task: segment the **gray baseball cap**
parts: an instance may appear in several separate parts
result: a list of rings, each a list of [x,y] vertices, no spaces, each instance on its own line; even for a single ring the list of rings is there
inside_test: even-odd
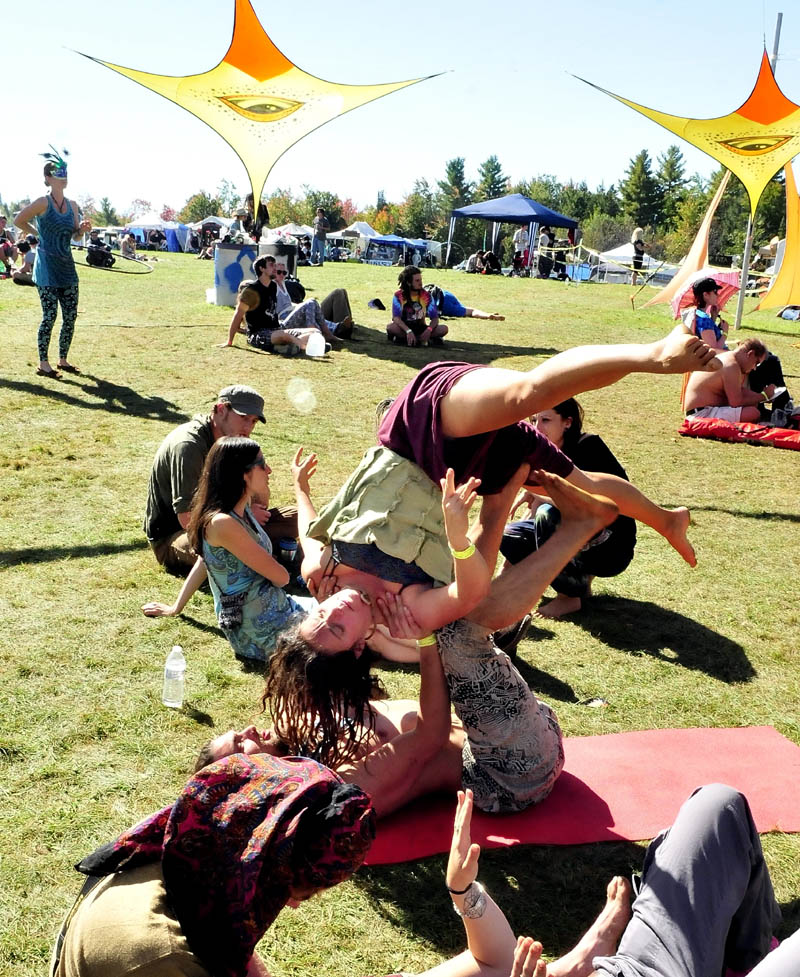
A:
[[[264,399],[255,389],[244,385],[232,385],[220,391],[217,402],[227,404],[237,413],[241,415],[255,415],[262,423],[266,423],[264,415]]]

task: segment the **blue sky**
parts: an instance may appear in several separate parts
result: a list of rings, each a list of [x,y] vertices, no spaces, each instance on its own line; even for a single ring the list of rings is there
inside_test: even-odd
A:
[[[381,188],[390,200],[403,198],[417,177],[440,178],[446,159],[464,155],[469,177],[489,154],[497,154],[507,175],[516,180],[546,173],[595,185],[617,181],[634,155],[645,146],[654,158],[676,139],[671,134],[572,77],[572,72],[635,101],[675,114],[708,117],[726,114],[747,99],[756,77],[764,38],[771,53],[777,11],[789,4],[752,0],[646,2],[586,0],[559,3],[528,0],[439,2],[420,5],[308,0],[292,6],[253,0],[253,6],[268,34],[288,57],[311,74],[347,83],[376,83],[445,72],[442,76],[380,99],[324,126],[291,148],[274,167],[265,190],[310,185],[369,206]],[[153,72],[182,75],[212,68],[228,48],[233,20],[233,0],[73,0],[59,4],[6,4],[0,23],[6,91],[0,194],[7,201],[42,192],[40,152],[51,142],[71,149],[70,195],[107,196],[122,211],[136,197],[177,207],[199,188],[213,192],[224,177],[243,192],[249,188],[242,163],[220,137],[179,107],[74,52]],[[785,9],[777,78],[787,96],[800,104],[800,16]],[[680,142],[690,172],[711,173],[715,162]]]

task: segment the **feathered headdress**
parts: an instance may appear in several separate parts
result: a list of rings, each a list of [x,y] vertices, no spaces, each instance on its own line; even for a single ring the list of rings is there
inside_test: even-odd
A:
[[[45,158],[48,162],[52,164],[53,168],[50,175],[60,179],[67,179],[67,163],[51,143],[49,148],[53,151],[39,154]],[[63,156],[68,156],[69,152],[65,149],[62,149]]]

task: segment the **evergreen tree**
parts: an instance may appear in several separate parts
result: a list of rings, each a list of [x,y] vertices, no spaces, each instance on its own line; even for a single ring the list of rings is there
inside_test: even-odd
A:
[[[479,166],[479,181],[475,191],[475,201],[482,201],[491,200],[505,195],[508,191],[509,180],[502,172],[502,168],[496,156],[492,155]]]
[[[98,218],[99,223],[106,226],[118,226],[120,223],[120,219],[110,201],[106,196],[100,200],[97,210]]]
[[[651,171],[651,160],[645,148],[631,161],[624,180],[620,186],[623,214],[633,226],[655,225],[659,223],[660,213],[660,199],[659,186]]]
[[[377,194],[376,204],[375,207],[375,211],[378,212],[382,210],[386,207],[387,203],[384,192],[383,190],[379,190]]]
[[[591,215],[595,207],[594,195],[589,191],[586,182],[576,184],[571,179],[567,184],[563,185],[560,196],[560,208],[559,212],[582,223]]]
[[[432,190],[426,179],[420,179],[415,182],[412,190],[400,207],[400,223],[401,233],[405,236],[413,238],[432,237],[439,228],[437,221],[437,204]]]
[[[665,230],[671,230],[676,226],[679,209],[685,195],[685,162],[682,154],[678,146],[672,145],[658,159],[659,168],[656,177],[660,196],[661,208],[661,222]]]
[[[438,223],[443,239],[447,238],[451,210],[465,206],[472,202],[474,197],[474,184],[466,180],[464,169],[464,157],[447,160],[444,180],[437,181],[439,190],[436,196]],[[456,246],[450,260],[459,261],[482,241],[483,228],[475,227],[482,222],[460,219],[455,224],[453,241]]]
[[[553,175],[541,174],[526,182],[521,182],[516,186],[514,191],[529,197],[538,203],[555,211],[561,212],[561,200],[562,186]]]

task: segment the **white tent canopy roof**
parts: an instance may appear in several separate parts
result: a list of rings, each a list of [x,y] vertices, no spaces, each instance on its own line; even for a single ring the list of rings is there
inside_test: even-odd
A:
[[[287,234],[297,237],[313,236],[314,232],[312,226],[297,224],[293,222],[288,223],[271,229],[273,233],[282,234]]]
[[[357,237],[369,238],[379,236],[377,232],[366,221],[356,221],[342,230],[327,233],[327,238],[359,238]]]
[[[144,230],[174,228],[178,226],[177,222],[166,221],[162,219],[158,213],[152,211],[126,223],[126,228],[134,228]]]

